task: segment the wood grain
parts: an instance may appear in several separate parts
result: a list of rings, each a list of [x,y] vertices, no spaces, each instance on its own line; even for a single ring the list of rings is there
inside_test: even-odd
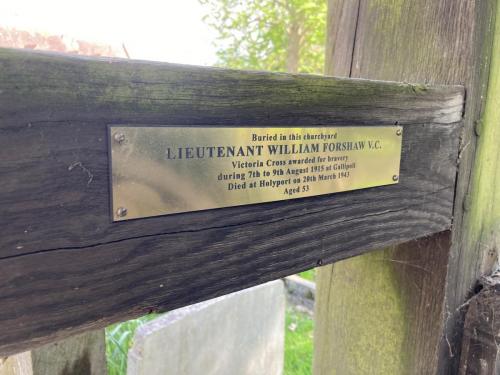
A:
[[[330,0],[328,5],[326,42],[325,51],[325,73],[341,77],[351,77],[352,62],[357,29],[359,22],[358,22],[360,6],[360,0]],[[335,69],[332,69],[332,62],[335,62]]]
[[[316,348],[316,374],[329,373],[340,367],[339,373],[402,373],[409,374],[456,373],[460,349],[461,306],[473,288],[479,275],[484,271],[485,258],[494,259],[486,250],[472,251],[464,239],[469,233],[464,221],[464,210],[474,158],[476,141],[475,124],[479,119],[486,92],[496,1],[473,2],[468,0],[422,1],[402,0],[359,1],[356,27],[352,27],[351,21],[328,28],[336,31],[330,38],[337,51],[326,56],[352,56],[352,60],[332,59],[327,60],[327,72],[361,78],[449,84],[464,84],[467,91],[464,128],[461,137],[460,163],[454,207],[454,228],[451,234],[439,234],[415,243],[381,251],[377,259],[390,259],[391,265],[385,268],[382,277],[372,266],[373,255],[329,266],[319,272],[317,320],[315,340]],[[357,322],[367,322],[358,329],[359,335],[341,336],[341,332],[327,327],[340,327],[350,319],[335,307],[337,299],[343,299],[343,309],[360,311]],[[330,23],[339,21],[346,5],[341,0],[329,0]],[[381,278],[395,283],[393,288],[382,289],[379,294],[372,289],[373,281]],[[391,335],[381,342],[370,326],[390,326]],[[350,270],[350,283],[346,286],[336,275],[345,273]],[[372,320],[374,308],[386,311],[377,321]],[[334,353],[328,342],[335,342],[338,347],[344,347],[345,351]],[[349,40],[354,37],[351,50],[348,43],[338,43],[337,40]],[[447,247],[442,238],[451,235]]]
[[[463,87],[429,86],[314,76],[245,72],[123,60],[94,59],[12,50],[0,50],[0,174],[1,235],[0,240],[0,354],[9,354],[79,332],[150,312],[179,307],[301,271],[312,266],[349,257],[374,248],[394,244],[450,228],[463,100]],[[403,125],[404,131],[400,183],[396,185],[303,199],[112,223],[109,210],[107,124],[131,124],[265,126],[342,125]]]
[[[459,371],[459,375],[495,375],[500,373],[500,368],[499,347],[498,343],[500,335],[500,274],[497,273],[490,276],[482,278],[481,283],[478,285],[479,293],[466,302],[467,310],[465,318],[461,356]]]
[[[498,146],[500,142],[500,106],[500,6],[500,2],[496,1],[481,2],[483,17],[477,16],[477,22],[484,37],[475,40],[475,47],[479,65],[472,71],[468,93],[470,97],[465,118],[466,123],[462,155],[457,184],[457,199],[455,200],[453,242],[446,283],[446,329],[441,345],[442,371],[451,374],[456,373],[459,361],[466,300],[471,296],[481,278],[493,272],[498,266],[500,255],[500,152]],[[451,351],[447,343],[451,341]]]

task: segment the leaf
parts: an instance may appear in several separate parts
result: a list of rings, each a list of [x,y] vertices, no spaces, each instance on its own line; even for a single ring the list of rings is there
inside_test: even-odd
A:
[[[298,58],[298,72],[322,73],[324,62],[324,47],[326,23],[326,2],[315,0],[250,0],[246,1],[230,0],[199,0],[206,10],[203,20],[218,33],[215,45],[218,57],[217,66],[233,68],[279,71],[286,71],[287,61],[292,58]],[[300,33],[299,55],[294,57],[290,54],[291,32],[291,24],[297,25]]]

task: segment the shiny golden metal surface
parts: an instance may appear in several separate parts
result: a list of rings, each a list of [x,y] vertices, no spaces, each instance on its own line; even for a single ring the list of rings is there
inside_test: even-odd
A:
[[[321,127],[281,128],[157,126],[144,127],[128,126],[110,126],[112,190],[112,209],[114,221],[193,211],[299,198],[398,183],[402,140],[402,128],[397,126],[379,127]]]

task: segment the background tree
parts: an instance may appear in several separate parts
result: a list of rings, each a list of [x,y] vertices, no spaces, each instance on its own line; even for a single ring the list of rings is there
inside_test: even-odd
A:
[[[326,8],[326,0],[198,0],[208,8],[204,20],[219,33],[216,44],[218,60],[218,65],[233,68],[278,71],[318,73],[322,73],[324,65],[324,56]]]

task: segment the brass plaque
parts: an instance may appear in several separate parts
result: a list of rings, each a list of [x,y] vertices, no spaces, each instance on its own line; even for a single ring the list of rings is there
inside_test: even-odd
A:
[[[115,221],[192,211],[292,199],[398,183],[402,140],[402,128],[396,126],[378,127],[317,127],[283,128],[157,126],[144,127],[128,126],[110,126],[112,182],[111,180],[113,220]]]

